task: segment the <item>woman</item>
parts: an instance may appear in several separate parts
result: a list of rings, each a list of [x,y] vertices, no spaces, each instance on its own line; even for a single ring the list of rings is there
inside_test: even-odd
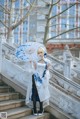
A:
[[[42,115],[43,113],[43,102],[47,100],[47,98],[48,100],[50,96],[48,87],[49,83],[50,74],[49,73],[50,61],[45,58],[44,59],[45,52],[43,48],[41,47],[40,47],[37,52],[38,58],[38,62],[36,63],[34,62],[33,64],[35,65],[33,65],[35,69],[35,71],[33,75],[32,76],[32,92],[31,99],[33,102],[33,114],[35,115],[39,114],[37,115]],[[36,104],[37,100],[39,103],[40,107],[38,112],[37,113]]]

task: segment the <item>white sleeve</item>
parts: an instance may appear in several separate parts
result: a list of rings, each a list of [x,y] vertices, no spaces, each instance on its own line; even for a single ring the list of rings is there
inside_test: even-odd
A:
[[[49,70],[47,70],[45,75],[43,79],[42,77],[42,83],[44,87],[48,86],[49,84],[50,74]]]

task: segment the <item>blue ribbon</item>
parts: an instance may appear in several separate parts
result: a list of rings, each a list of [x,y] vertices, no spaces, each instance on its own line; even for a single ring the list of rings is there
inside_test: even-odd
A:
[[[39,73],[35,74],[34,73],[34,77],[35,81],[39,81],[37,82],[42,83],[42,81],[39,75],[37,74]]]

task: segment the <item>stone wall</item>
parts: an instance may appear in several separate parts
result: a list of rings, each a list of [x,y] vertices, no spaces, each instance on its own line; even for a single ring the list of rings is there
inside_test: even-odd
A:
[[[17,84],[17,88],[18,86],[23,88],[25,91],[29,85],[29,83],[32,78],[32,74],[31,69],[30,71],[28,65],[26,65],[26,70],[25,70],[17,65],[15,64],[14,66],[14,63],[9,60],[4,58],[2,62],[2,67],[1,74],[9,80],[14,83]]]

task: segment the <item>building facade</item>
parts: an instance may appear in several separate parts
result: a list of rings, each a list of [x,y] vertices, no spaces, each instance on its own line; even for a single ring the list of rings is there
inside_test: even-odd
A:
[[[79,0],[62,0],[56,5],[54,5],[52,11],[51,16],[55,16],[54,17],[50,22],[51,28],[50,26],[49,38],[53,38],[48,42],[55,45],[49,47],[62,47],[62,45],[67,43],[73,46],[80,43],[80,28],[76,28],[79,27],[80,27],[80,4]],[[45,3],[41,0],[42,1],[38,0],[36,3],[36,5],[35,10],[31,12],[31,13],[27,19],[13,31],[14,37],[14,42],[18,44],[22,44],[27,42],[28,41],[33,41],[38,40],[36,41],[42,42],[42,41],[44,37],[45,28],[46,24],[46,14],[48,13],[48,9],[49,7],[47,3],[47,0],[46,1]],[[15,2],[14,1],[14,5],[12,9],[13,11],[14,9],[13,16],[14,17],[13,21],[19,19],[25,15],[28,9],[28,3],[27,5],[26,0],[20,0]],[[9,6],[10,1],[8,0],[1,0],[1,4],[4,5],[5,8],[8,8]],[[7,25],[8,24],[8,20],[9,16],[6,14],[5,13],[1,19],[4,19],[4,21]],[[6,28],[5,27],[5,37],[7,33]],[[2,14],[2,12],[0,12],[1,16]],[[66,10],[65,11],[65,12],[62,11]],[[70,30],[69,31],[69,32],[66,31]],[[55,0],[54,1],[55,3]],[[61,15],[58,15],[59,14]],[[75,30],[72,30],[73,29]]]

